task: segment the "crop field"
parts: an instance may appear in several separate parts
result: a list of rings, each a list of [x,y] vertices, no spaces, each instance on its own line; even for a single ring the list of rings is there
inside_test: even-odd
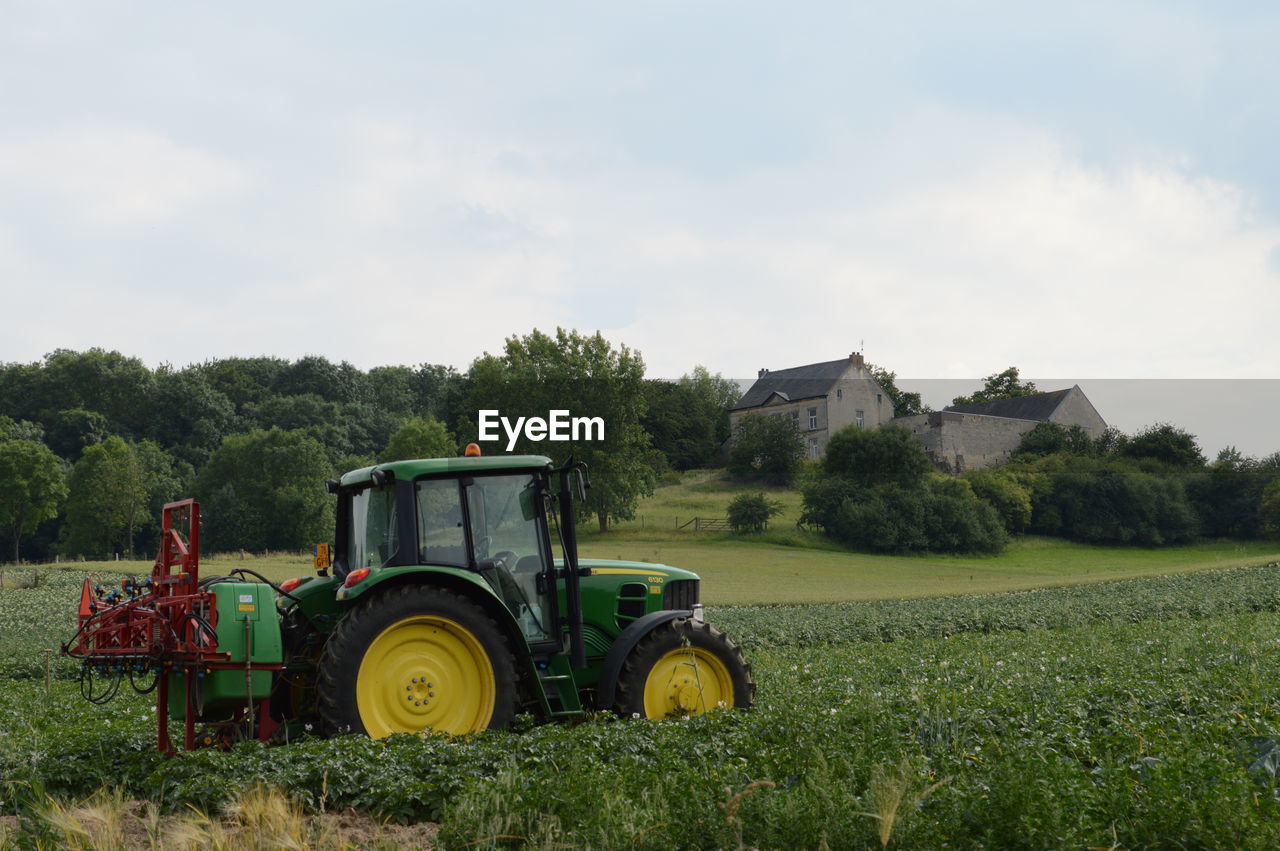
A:
[[[81,701],[73,667],[56,659],[46,672],[44,651],[69,634],[78,577],[70,572],[48,573],[42,586],[0,589],[0,812],[23,814],[0,825],[0,844],[66,844],[65,826],[47,817],[49,796],[79,800],[105,787],[122,799],[150,800],[166,811],[212,810],[259,782],[280,790],[313,813],[353,808],[396,823],[438,823],[434,841],[443,847],[770,848],[1280,847],[1280,563],[1271,565],[1019,593],[864,603],[710,608],[707,616],[745,645],[759,688],[756,709],[653,723],[597,715],[577,725],[530,727],[465,737],[309,738],[276,748],[249,744],[166,760],[155,754],[152,700],[127,691],[105,709]]]

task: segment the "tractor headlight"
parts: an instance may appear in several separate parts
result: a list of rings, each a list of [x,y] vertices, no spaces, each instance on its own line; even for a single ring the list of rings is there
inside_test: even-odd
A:
[[[695,603],[692,607],[692,619],[699,623],[704,622],[704,608],[702,603]]]

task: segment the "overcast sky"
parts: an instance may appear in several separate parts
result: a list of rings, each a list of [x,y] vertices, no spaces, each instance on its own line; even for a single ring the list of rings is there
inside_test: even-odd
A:
[[[974,378],[1017,364],[1025,374],[1100,378],[1280,378],[1280,61],[1280,5],[1242,2],[656,3],[137,3],[0,0],[0,361],[35,361],[56,347],[117,349],[154,365],[234,355],[321,355],[359,365],[445,363],[462,368],[508,336],[559,325],[603,333],[642,352],[651,376],[676,376],[699,364],[730,377],[841,357],[856,349],[906,378]]]

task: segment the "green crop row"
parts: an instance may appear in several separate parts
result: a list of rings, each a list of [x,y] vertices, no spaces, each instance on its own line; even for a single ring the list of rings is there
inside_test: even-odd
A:
[[[575,726],[550,726],[450,739],[401,736],[377,742],[361,738],[309,739],[283,747],[238,746],[233,752],[203,751],[168,761],[155,754],[149,701],[129,694],[104,711],[80,702],[71,683],[8,682],[0,686],[0,775],[13,780],[0,794],[5,809],[18,805],[26,783],[60,794],[83,794],[107,784],[175,809],[189,803],[208,807],[259,780],[286,790],[314,809],[358,808],[401,820],[440,819],[445,846],[505,844],[485,838],[521,836],[538,845],[675,848],[728,847],[879,847],[881,831],[909,847],[1264,846],[1280,844],[1280,788],[1268,767],[1280,721],[1276,701],[1280,670],[1280,615],[1268,613],[1112,626],[758,651],[753,657],[761,692],[757,709],[657,723],[599,717]]]
[[[128,692],[104,709],[80,701],[75,683],[0,678],[0,778],[0,811],[20,810],[33,789],[80,796],[106,784],[177,810],[189,803],[208,808],[257,781],[284,789],[314,810],[354,807],[401,821],[438,820],[444,847],[532,847],[687,848],[755,846],[763,848],[956,847],[1280,847],[1280,625],[1273,567],[1031,593],[899,603],[719,609],[713,619],[748,646],[759,689],[756,709],[654,723],[598,716],[577,725],[530,727],[466,737],[306,738],[282,748],[248,744],[165,759],[155,753],[151,699]]]

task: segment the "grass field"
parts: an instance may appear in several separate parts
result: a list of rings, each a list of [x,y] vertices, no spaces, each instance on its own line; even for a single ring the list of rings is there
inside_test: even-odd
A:
[[[1280,542],[1218,542],[1171,548],[1097,547],[1056,539],[1029,537],[1015,539],[1004,553],[993,556],[885,556],[846,552],[819,534],[794,528],[800,512],[800,496],[796,491],[772,490],[767,493],[785,508],[766,534],[751,536],[677,530],[677,525],[695,517],[725,517],[729,500],[746,489],[711,471],[690,471],[678,485],[663,486],[638,506],[636,518],[602,535],[585,525],[579,537],[583,556],[663,563],[692,570],[702,576],[704,601],[710,605],[734,605],[861,601],[994,593],[1280,562]],[[240,567],[255,570],[275,581],[309,573],[312,563],[308,556],[275,555],[266,557],[213,557],[202,561],[203,574],[224,573]],[[100,562],[76,564],[75,569],[146,572],[148,563]]]

